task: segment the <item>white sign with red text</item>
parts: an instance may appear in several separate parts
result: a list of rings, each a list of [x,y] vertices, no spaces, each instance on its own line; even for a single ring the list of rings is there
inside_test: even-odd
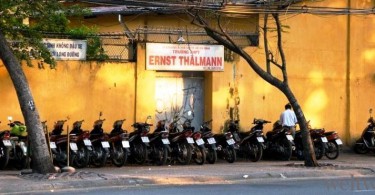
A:
[[[189,44],[176,44],[154,43],[146,43],[146,69],[148,70],[189,71],[224,71],[224,46],[220,45],[211,45]]]

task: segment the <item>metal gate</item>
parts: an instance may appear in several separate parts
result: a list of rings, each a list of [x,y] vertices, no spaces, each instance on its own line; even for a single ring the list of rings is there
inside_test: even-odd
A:
[[[158,77],[156,80],[156,91],[155,95],[156,103],[156,117],[155,115],[156,122],[160,120],[166,120],[168,124],[173,121],[173,117],[176,116],[180,117],[179,124],[182,124],[187,118],[192,119],[192,125],[195,129],[199,128],[203,121],[204,117],[204,93],[203,89],[204,85],[204,79],[201,77]],[[179,127],[181,131],[181,126],[179,126]]]

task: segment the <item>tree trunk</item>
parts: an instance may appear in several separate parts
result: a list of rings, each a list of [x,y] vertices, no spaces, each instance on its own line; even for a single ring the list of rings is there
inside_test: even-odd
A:
[[[5,36],[0,28],[0,58],[3,62],[10,76],[15,88],[19,102],[20,106],[26,125],[28,129],[28,137],[31,148],[30,149],[32,156],[33,172],[41,173],[43,174],[48,173],[55,172],[53,164],[48,151],[46,140],[42,125],[40,121],[39,114],[36,107],[35,107],[33,98],[25,75],[19,62],[13,53],[7,42]]]
[[[302,136],[302,143],[304,151],[303,153],[304,155],[304,160],[305,166],[312,167],[318,166],[318,162],[317,162],[313,145],[310,135],[309,128],[308,130],[306,119],[300,106],[298,102],[288,85],[282,85],[279,89],[282,91],[287,98],[291,104],[294,111],[296,115],[301,132]]]

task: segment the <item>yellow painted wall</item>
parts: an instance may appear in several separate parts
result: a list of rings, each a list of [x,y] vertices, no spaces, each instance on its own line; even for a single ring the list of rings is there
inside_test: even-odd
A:
[[[50,131],[55,120],[63,120],[68,117],[71,119],[66,123],[71,129],[73,121],[80,120],[85,120],[82,127],[91,131],[94,121],[99,118],[99,112],[103,113],[102,118],[106,119],[103,126],[106,131],[110,131],[115,120],[127,118],[123,127],[129,130],[134,121],[134,107],[135,87],[134,76],[135,72],[134,67],[134,63],[104,63],[100,64],[92,63],[85,63],[74,61],[59,61],[56,69],[50,69],[46,66],[45,69],[32,68],[24,66],[24,70],[27,78],[37,107],[39,111],[41,120],[46,120]],[[0,129],[4,129],[8,128],[6,124],[7,116],[13,116],[14,120],[23,120],[14,88],[5,67],[1,64],[0,69],[0,89],[3,93],[0,97],[1,106],[0,119],[1,120]]]
[[[360,135],[366,124],[369,108],[375,108],[375,100],[372,96],[375,91],[375,67],[373,63],[375,56],[374,16],[323,16],[307,14],[291,15],[281,15],[282,24],[290,26],[283,35],[283,42],[286,58],[290,85],[303,110],[307,120],[311,120],[312,127],[323,127],[328,130],[336,130],[350,145]],[[34,97],[42,118],[48,120],[49,126],[53,125],[52,121],[70,116],[70,124],[75,120],[85,119],[84,128],[89,129],[101,110],[103,117],[109,119],[104,124],[106,129],[110,128],[114,119],[127,118],[124,127],[128,129],[134,121],[144,121],[147,115],[154,116],[156,105],[154,100],[156,71],[145,71],[145,46],[140,44],[137,51],[137,64],[129,63],[115,63],[95,64],[75,62],[59,62],[57,70],[30,68],[24,67],[30,83]],[[238,106],[241,129],[250,129],[253,118],[263,118],[273,122],[278,119],[287,101],[282,93],[256,75],[243,59],[237,58],[234,62],[225,62],[225,72],[205,72],[205,120],[213,119],[213,130],[217,133],[223,130],[225,120],[229,119],[229,107]],[[123,19],[130,29],[146,26],[156,27],[175,26],[183,28],[190,26],[190,20],[180,15],[154,16],[125,16]],[[7,115],[13,115],[15,119],[20,118],[19,106],[15,98],[15,93],[4,67],[0,67],[0,90],[7,92],[0,97],[1,107],[0,120],[5,121]],[[83,20],[84,24],[98,27],[101,32],[119,32],[124,31],[116,14]],[[232,19],[227,25],[232,25],[233,29],[255,31],[258,17]],[[260,46],[245,48],[264,68],[264,48],[262,44],[263,37],[260,37]],[[310,6],[348,7],[348,1],[330,0],[331,1],[306,2]],[[374,1],[351,1],[352,8],[374,8]],[[231,88],[238,93],[238,98],[231,98],[229,92]],[[73,20],[71,25],[81,25],[81,19]],[[280,78],[281,73],[274,67],[272,72]],[[157,41],[160,37],[150,35],[150,40]],[[271,129],[272,123],[265,126],[266,131]],[[270,42],[270,47],[275,48],[276,42]],[[3,121],[0,129],[7,128]],[[264,19],[259,18],[261,26]]]

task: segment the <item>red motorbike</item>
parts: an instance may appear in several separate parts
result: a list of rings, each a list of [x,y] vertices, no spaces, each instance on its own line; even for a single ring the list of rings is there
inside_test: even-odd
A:
[[[213,164],[217,161],[217,150],[216,141],[213,134],[211,129],[209,126],[212,122],[212,120],[211,120],[204,122],[200,127],[200,131],[202,134],[202,138],[204,142],[206,149],[207,147],[206,154],[206,159],[208,163]]]
[[[328,141],[327,143],[327,147],[325,152],[325,156],[329,159],[333,160],[337,158],[338,158],[341,148],[341,147],[343,143],[338,134],[336,131],[330,131],[328,132],[324,132],[324,134],[326,137]]]
[[[85,131],[81,129],[82,124],[85,120],[81,120],[79,121],[75,121],[73,124],[73,128],[70,132],[70,141],[71,143],[75,143],[77,145],[77,149],[73,154],[74,156],[72,160],[73,160],[73,165],[78,168],[82,168],[87,167],[90,161],[90,152],[92,149],[92,144],[91,144],[89,131]]]
[[[153,133],[149,134],[150,142],[150,150],[149,152],[150,160],[157,165],[165,165],[170,157],[171,147],[170,149],[169,133],[170,132],[166,131],[165,126],[166,121],[165,120],[161,120],[157,123],[156,128]]]
[[[144,164],[148,159],[148,152],[149,154],[148,148],[150,145],[150,140],[148,136],[148,135],[150,131],[150,126],[152,126],[152,124],[147,123],[147,120],[151,118],[149,115],[146,120],[146,122],[137,122],[132,125],[134,127],[134,131],[130,133],[129,138],[130,145],[131,151],[131,158],[135,163],[140,164]]]
[[[60,167],[63,167],[68,165],[68,137],[66,134],[62,135],[64,123],[68,120],[59,120],[54,123],[54,128],[51,133],[50,138],[50,147],[53,155],[53,159],[55,164]],[[73,165],[73,162],[76,156],[75,154],[77,153],[78,149],[77,143],[70,139],[72,137],[69,135],[69,165]]]
[[[104,132],[102,126],[105,119],[100,119],[100,116],[99,119],[94,122],[93,128],[90,132],[90,140],[92,144],[92,149],[90,152],[90,158],[91,164],[95,166],[96,167],[104,167],[110,154],[109,134],[108,136],[108,134]]]
[[[109,138],[111,146],[110,151],[110,155],[112,163],[116,166],[119,167],[123,166],[127,161],[128,157],[130,154],[130,150],[129,135],[127,131],[122,129],[122,126],[125,120],[126,119],[121,119],[123,120],[117,120],[114,122],[112,131],[110,133]]]
[[[179,118],[175,117],[175,119],[170,123],[168,128],[170,133],[169,135],[171,143],[172,155],[171,153],[172,160],[184,165],[190,164],[190,162],[192,159],[192,155],[194,146],[193,144],[195,143],[193,137],[192,139],[193,132],[191,128],[183,128],[182,131],[179,130],[177,120],[178,122]]]

